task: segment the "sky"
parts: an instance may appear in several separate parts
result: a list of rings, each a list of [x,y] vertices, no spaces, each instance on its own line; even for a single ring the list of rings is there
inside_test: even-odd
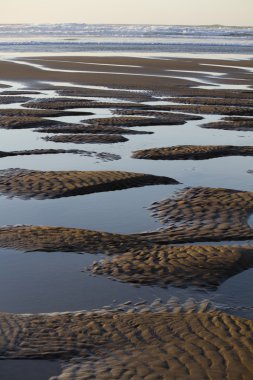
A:
[[[222,24],[225,25],[253,26],[253,0],[1,0],[0,23],[56,23],[67,22],[94,23],[137,24],[198,25]]]

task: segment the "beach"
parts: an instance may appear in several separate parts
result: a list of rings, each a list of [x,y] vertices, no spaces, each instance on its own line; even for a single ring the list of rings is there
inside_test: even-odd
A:
[[[85,379],[251,379],[253,374],[252,360],[253,306],[253,211],[252,160],[253,102],[252,59],[227,59],[219,57],[182,57],[99,56],[42,54],[34,56],[5,57],[0,60],[0,249],[0,285],[3,291],[0,297],[0,368],[6,379],[28,379],[27,372],[42,380]]]

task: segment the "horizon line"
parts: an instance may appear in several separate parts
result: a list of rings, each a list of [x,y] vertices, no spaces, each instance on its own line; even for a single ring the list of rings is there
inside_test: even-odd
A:
[[[228,27],[249,28],[253,28],[253,25],[242,25],[220,24],[169,24],[147,23],[112,23],[104,22],[106,23],[80,22],[65,21],[61,22],[38,22],[34,23],[30,22],[20,22],[22,23],[17,22],[13,23],[9,22],[0,22],[0,25],[57,25],[68,24],[89,25],[121,25],[128,26],[132,25],[155,26],[176,26],[183,27],[190,26],[211,27]]]

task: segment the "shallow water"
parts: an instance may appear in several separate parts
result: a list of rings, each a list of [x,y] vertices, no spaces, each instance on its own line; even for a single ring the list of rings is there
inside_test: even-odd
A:
[[[200,145],[249,145],[252,141],[252,132],[225,131],[200,128],[201,124],[221,119],[219,115],[204,115],[204,119],[199,121],[190,121],[181,126],[157,126],[135,128],[144,131],[152,131],[153,135],[127,135],[129,142],[117,144],[70,144],[47,142],[41,139],[45,135],[31,130],[0,130],[0,150],[17,150],[50,148],[79,149],[117,154],[121,155],[121,160],[108,162],[103,162],[93,157],[86,157],[73,154],[9,157],[0,159],[0,169],[17,168],[43,170],[116,170],[131,171],[168,176],[176,179],[182,184],[153,186],[51,200],[25,200],[0,196],[0,225],[15,224],[26,224],[77,227],[119,233],[131,233],[152,230],[161,227],[160,222],[150,216],[148,208],[152,202],[168,197],[178,190],[186,186],[200,186],[221,187],[253,191],[252,177],[248,172],[252,167],[252,157],[228,157],[196,161],[163,161],[139,160],[131,158],[132,152],[139,149],[187,144]],[[94,277],[83,271],[85,267],[103,256],[99,255],[64,253],[25,253],[0,249],[0,299],[1,311],[24,313],[29,312],[45,312],[90,309],[130,301],[137,302],[144,299],[147,303],[159,298],[165,301],[173,295],[183,301],[192,296],[198,300],[209,298],[217,305],[226,309],[230,306],[232,312],[252,318],[253,294],[253,268],[227,280],[215,291],[207,291],[191,288],[181,289],[170,286],[166,289],[148,286],[137,287],[100,277]],[[74,123],[93,117],[107,117],[111,115],[110,109],[76,109],[76,111],[92,111],[94,116],[67,116],[53,119]],[[58,96],[54,90],[47,90],[35,98]],[[26,87],[14,82],[5,82],[14,90]],[[247,307],[237,311],[238,306]],[[248,222],[251,226],[252,216]],[[163,104],[159,100],[155,104]],[[50,87],[55,83],[49,82]]]
[[[0,360],[0,378],[3,380],[21,380],[21,378],[27,380],[47,380],[54,376],[61,374],[61,367],[59,363],[55,361],[43,360]],[[23,375],[25,374],[25,377],[21,376]]]

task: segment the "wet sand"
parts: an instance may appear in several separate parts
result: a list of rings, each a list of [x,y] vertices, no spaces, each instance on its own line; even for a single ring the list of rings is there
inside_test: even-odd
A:
[[[93,134],[127,134],[134,135],[153,134],[153,132],[140,131],[132,129],[124,128],[116,126],[108,126],[100,125],[100,123],[97,124],[99,125],[85,125],[79,124],[65,125],[62,123],[63,125],[47,127],[44,127],[37,130],[38,132],[47,133],[65,133],[80,134],[78,133],[86,134],[84,133]]]
[[[217,380],[222,378],[237,379],[250,379],[252,372],[252,322],[217,311],[208,311],[208,304],[197,305],[190,301],[185,307],[172,302],[168,307],[158,307],[151,309],[139,306],[140,312],[129,309],[127,312],[102,310],[97,312],[50,315],[21,315],[1,314],[0,318],[3,331],[2,336],[3,342],[0,346],[0,350],[2,358],[48,359],[52,358],[68,360],[76,356],[78,359],[68,366],[63,372],[59,379],[81,379],[102,378],[108,379],[157,378],[165,379],[172,377],[190,379],[201,379],[210,377]]]
[[[186,189],[180,192],[176,196],[155,203],[149,208],[153,211],[153,216],[158,218],[166,226],[161,231],[153,233],[153,237],[160,242],[163,241],[169,243],[178,243],[200,241],[244,240],[253,238],[253,230],[248,224],[248,219],[252,212],[253,206],[253,192],[236,191],[231,189],[195,187]],[[152,237],[147,232],[146,236]]]
[[[233,275],[253,266],[253,246],[249,247],[189,246],[185,247],[169,246],[162,247],[157,245],[153,245],[145,249],[136,250],[132,249],[124,254],[115,256],[112,260],[104,260],[94,263],[90,268],[93,274],[106,275],[124,282],[128,282],[138,284],[155,285],[164,286],[171,284],[178,287],[194,286],[210,288],[215,288],[225,280]]]
[[[155,138],[157,128],[180,128],[185,124],[190,130],[192,121],[202,125],[203,129],[222,128],[228,130],[251,131],[253,108],[252,74],[246,68],[252,68],[252,61],[234,61],[191,59],[166,59],[103,57],[41,57],[0,62],[0,82],[15,81],[25,83],[25,89],[4,89],[1,96],[0,128],[11,130],[19,129],[21,133],[34,128],[34,133],[43,147],[7,151],[1,146],[1,156],[42,156],[47,154],[70,153],[103,159],[103,153],[99,151],[99,143],[107,143],[109,159],[121,160],[115,145],[122,143],[122,155],[125,155],[124,145],[140,141],[138,152],[150,159],[157,148],[161,157],[167,159],[171,153],[178,159],[202,159],[252,155],[252,146],[240,145],[198,145],[194,145],[173,147],[168,138],[163,145],[167,148],[153,147],[145,146],[145,138]],[[248,221],[253,209],[253,192],[236,189],[199,186],[187,188],[188,184],[184,180],[183,190],[176,194],[169,188],[179,184],[177,176],[159,175],[147,167],[143,172],[135,170],[139,160],[133,160],[132,171],[109,169],[81,170],[24,170],[17,160],[16,170],[9,168],[0,172],[0,192],[8,197],[37,198],[39,202],[62,197],[74,197],[92,193],[127,189],[149,185],[168,185],[168,195],[165,200],[158,199],[149,209],[162,225],[161,229],[125,234],[78,228],[35,225],[4,226],[0,227],[0,247],[27,251],[83,253],[109,255],[106,259],[93,264],[84,270],[94,274],[141,286],[152,285],[165,288],[168,284],[184,289],[189,286],[214,291],[226,280],[253,266],[252,244],[247,244],[247,239],[253,239],[253,231]],[[55,375],[54,379],[166,379],[170,378],[191,379],[251,379],[253,372],[252,320],[238,317],[210,307],[208,302],[201,305],[190,299],[186,305],[172,299],[167,305],[126,305],[86,312],[23,315],[0,312],[0,357],[4,360],[14,359],[45,360],[47,371],[46,377]],[[14,364],[16,372],[20,370],[22,379],[27,379],[26,372],[41,371],[34,360],[22,368],[22,360],[20,366]],[[223,65],[232,67],[215,67],[215,71],[224,75],[216,77],[207,74],[213,70],[212,64]],[[85,150],[88,142],[97,144],[95,151]],[[218,118],[206,124],[206,115],[213,115]],[[53,363],[51,368],[48,359],[62,360],[66,363]],[[229,245],[232,240],[241,240],[244,244]],[[80,145],[76,150],[64,143]],[[116,67],[112,64],[132,65],[130,67]],[[201,241],[211,244],[191,245]],[[84,215],[84,224],[90,216]],[[63,367],[59,376],[59,364]]]
[[[32,100],[32,98],[19,96],[2,96],[0,99],[0,104],[10,104],[17,103],[26,102],[30,100]]]
[[[253,131],[253,123],[252,119],[240,118],[241,119],[234,118],[230,117],[232,118],[225,118],[221,121],[213,123],[209,123],[205,124],[202,125],[203,128],[218,129],[229,130],[234,131]]]
[[[244,156],[253,156],[253,146],[236,146],[203,146],[185,145],[183,146],[178,146],[153,149],[141,150],[133,152],[133,157],[139,159],[165,160],[200,160],[220,157],[229,156],[235,156],[239,155]]]
[[[90,171],[76,171],[54,172],[33,171],[18,169],[10,169],[10,170],[0,172],[0,193],[4,194],[10,197],[14,196],[26,198],[26,199],[33,198],[44,199],[49,198],[51,199],[71,196],[88,194],[96,192],[110,191],[135,187],[140,187],[150,185],[179,184],[176,180],[166,177],[162,177],[139,173],[100,171],[88,172]]]
[[[183,78],[184,74],[168,72],[167,70],[209,71],[213,71],[213,66],[201,66],[202,63],[206,64],[229,65],[233,66],[252,67],[251,61],[246,61],[236,62],[217,59],[218,60],[198,59],[158,59],[123,57],[55,57],[39,58],[34,59],[30,58],[21,58],[19,66],[12,62],[1,62],[0,68],[2,80],[39,81],[69,82],[81,85],[90,85],[107,86],[113,88],[123,88],[127,89],[131,88],[136,90],[145,89],[152,92],[161,92],[169,94],[171,88],[180,95],[185,86],[197,87],[196,83]],[[221,68],[223,67],[215,67],[215,71],[220,72],[225,72],[228,77],[232,74],[234,79],[226,81],[228,83],[244,78],[245,85],[251,85],[251,74],[246,71],[231,67]],[[128,67],[124,69],[116,70],[110,64],[122,64],[141,66],[137,68]],[[34,64],[44,65],[50,69],[44,72],[39,67],[35,67],[22,64],[22,62]],[[96,63],[105,63],[109,65],[101,69],[101,65],[96,67]],[[84,66],[85,62],[94,64],[86,69]],[[87,72],[71,72],[63,70],[79,70]],[[223,77],[217,80],[222,83]],[[178,77],[173,79],[173,74]],[[124,73],[124,75],[116,73]]]
[[[110,134],[94,134],[90,133],[88,134],[69,134],[49,136],[44,137],[42,138],[46,141],[51,141],[57,143],[63,143],[84,144],[113,144],[120,143],[128,141],[128,139],[121,135],[108,133]]]

